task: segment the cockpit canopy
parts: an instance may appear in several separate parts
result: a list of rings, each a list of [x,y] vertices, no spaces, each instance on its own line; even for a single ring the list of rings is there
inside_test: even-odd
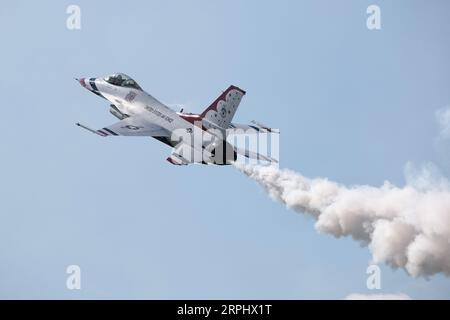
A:
[[[138,90],[142,90],[141,88],[133,79],[126,75],[122,73],[117,73],[106,77],[104,80],[109,83],[113,85],[124,87],[133,88]]]

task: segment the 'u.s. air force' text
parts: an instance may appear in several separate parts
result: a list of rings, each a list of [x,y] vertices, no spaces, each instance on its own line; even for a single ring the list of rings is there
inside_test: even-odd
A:
[[[172,123],[173,119],[170,117],[155,109],[154,108],[147,105],[144,108],[149,112],[150,112],[161,118],[162,118],[170,123]]]

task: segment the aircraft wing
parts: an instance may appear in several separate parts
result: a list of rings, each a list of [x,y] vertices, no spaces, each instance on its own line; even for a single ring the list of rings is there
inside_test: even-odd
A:
[[[110,126],[102,128],[103,129],[94,130],[79,123],[75,124],[87,130],[104,137],[109,136],[141,136],[164,137],[169,137],[169,132],[163,128],[154,124],[149,123],[137,117],[128,117]]]

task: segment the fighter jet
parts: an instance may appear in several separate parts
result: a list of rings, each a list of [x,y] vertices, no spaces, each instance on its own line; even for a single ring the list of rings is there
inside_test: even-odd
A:
[[[101,137],[120,136],[147,136],[152,137],[172,147],[172,154],[166,159],[173,165],[185,165],[193,163],[204,164],[228,165],[236,161],[238,154],[249,158],[272,162],[277,162],[270,157],[256,152],[236,147],[227,141],[228,135],[239,133],[245,134],[250,130],[257,132],[278,132],[274,129],[271,129],[256,122],[252,125],[239,125],[231,122],[243,96],[247,93],[238,87],[233,85],[229,86],[217,99],[200,114],[185,113],[181,110],[177,112],[156,99],[145,91],[130,77],[122,73],[116,73],[103,78],[86,78],[76,79],[83,87],[108,101],[110,113],[119,119],[120,121],[112,125],[95,130],[79,123],[77,125]]]

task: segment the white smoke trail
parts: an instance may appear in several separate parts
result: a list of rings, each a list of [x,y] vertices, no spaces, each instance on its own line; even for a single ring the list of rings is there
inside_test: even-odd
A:
[[[442,272],[446,275],[450,276],[450,185],[445,178],[439,178],[431,165],[418,172],[407,166],[407,184],[402,189],[386,182],[380,187],[361,185],[348,187],[324,178],[310,179],[290,170],[273,167],[255,166],[235,164],[237,168],[260,184],[272,198],[283,203],[289,208],[301,213],[307,213],[316,219],[316,229],[320,232],[331,234],[336,237],[349,236],[367,246],[371,252],[375,263],[383,262],[395,268],[404,268],[411,276],[427,276]]]

